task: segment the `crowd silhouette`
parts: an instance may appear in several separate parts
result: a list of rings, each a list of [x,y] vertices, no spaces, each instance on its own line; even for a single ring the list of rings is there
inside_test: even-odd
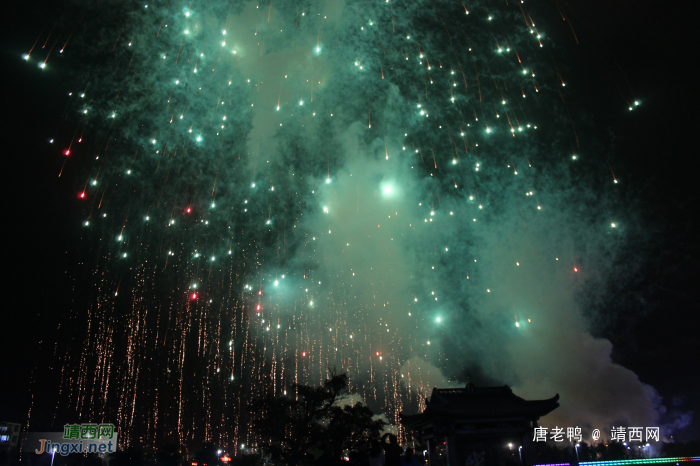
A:
[[[422,452],[416,453],[412,447],[403,448],[398,442],[396,435],[389,433],[385,433],[380,440],[374,439],[360,443],[353,449],[349,451],[345,457],[335,456],[336,447],[317,441],[306,451],[314,466],[422,466],[426,464]]]

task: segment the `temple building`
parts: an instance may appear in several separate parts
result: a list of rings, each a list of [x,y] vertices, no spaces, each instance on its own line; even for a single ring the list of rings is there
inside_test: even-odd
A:
[[[427,447],[428,466],[532,466],[532,452],[533,430],[537,425],[538,420],[558,407],[559,394],[547,400],[526,400],[515,395],[508,386],[494,387],[477,387],[469,382],[464,389],[434,389],[424,411],[415,415],[401,415],[401,421],[406,429],[414,431],[421,443]]]

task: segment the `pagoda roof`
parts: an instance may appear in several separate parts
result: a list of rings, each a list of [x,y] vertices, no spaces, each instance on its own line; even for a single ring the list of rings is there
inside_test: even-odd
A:
[[[543,400],[526,400],[514,394],[509,386],[489,387],[477,387],[470,383],[464,388],[444,389],[434,388],[431,396],[423,413],[412,415],[401,415],[401,422],[407,427],[418,427],[437,419],[466,420],[472,420],[502,418],[523,418],[536,420],[557,408],[559,395]]]

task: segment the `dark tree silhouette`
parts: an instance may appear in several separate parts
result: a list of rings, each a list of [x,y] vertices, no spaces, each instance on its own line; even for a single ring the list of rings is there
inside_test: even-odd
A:
[[[143,449],[135,447],[133,448],[129,448],[125,450],[119,450],[108,455],[110,466],[145,466],[152,461],[150,461]]]
[[[159,448],[156,454],[156,458],[158,466],[180,466],[182,459],[182,455],[180,452],[180,444],[167,444]]]
[[[262,443],[261,449],[275,462],[293,466],[312,461],[306,451],[313,445],[321,444],[326,454],[337,460],[344,450],[354,448],[361,442],[377,438],[385,424],[383,420],[372,420],[373,412],[365,405],[359,402],[354,405],[339,406],[339,402],[345,398],[344,392],[348,383],[346,374],[334,374],[321,386],[294,385],[290,396],[280,397],[267,397],[254,400],[251,406],[255,416],[252,427],[261,439]]]
[[[221,465],[220,457],[217,452],[218,448],[213,444],[208,442],[203,444],[201,450],[197,451],[194,456],[194,462],[201,466],[214,466]]]

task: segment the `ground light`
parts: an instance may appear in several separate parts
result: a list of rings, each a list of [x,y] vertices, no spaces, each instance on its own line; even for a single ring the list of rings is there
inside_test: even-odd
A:
[[[691,462],[700,461],[700,456],[696,456],[692,457],[682,457],[660,458],[638,459],[607,461],[579,462],[579,466],[621,466],[636,465],[659,464],[670,463]],[[557,463],[555,464],[539,464],[533,466],[571,466],[570,463]]]

